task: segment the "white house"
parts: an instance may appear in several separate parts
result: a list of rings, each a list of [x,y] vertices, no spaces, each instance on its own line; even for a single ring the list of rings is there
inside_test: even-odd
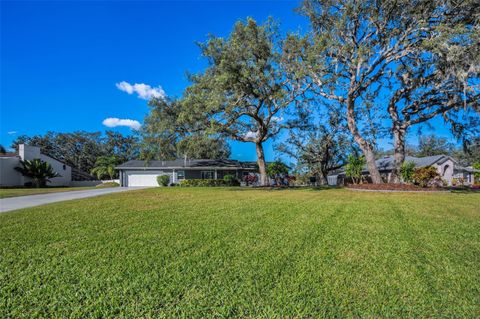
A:
[[[50,164],[55,172],[56,172],[61,176],[50,179],[51,182],[46,185],[51,186],[70,186],[72,181],[72,167],[52,157],[42,154],[39,147],[19,144],[18,154],[10,153],[0,155],[0,187],[6,187],[23,186],[31,179],[22,175],[22,174],[15,170],[15,167],[21,167],[20,160],[28,160],[39,159]]]

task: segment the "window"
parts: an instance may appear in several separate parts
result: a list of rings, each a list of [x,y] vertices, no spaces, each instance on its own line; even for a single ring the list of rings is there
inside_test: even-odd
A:
[[[214,172],[212,171],[201,171],[201,178],[204,179],[214,179]]]
[[[63,170],[66,170],[66,165],[64,163],[63,168]]]
[[[244,176],[247,176],[251,174],[249,173],[251,172],[245,171],[241,174]]]
[[[177,174],[177,178],[178,180],[182,180],[185,179],[185,171],[181,170],[183,171],[178,171]]]

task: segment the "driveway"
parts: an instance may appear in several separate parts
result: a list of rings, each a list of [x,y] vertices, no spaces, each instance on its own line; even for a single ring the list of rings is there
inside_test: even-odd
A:
[[[126,191],[148,188],[149,187],[115,187],[113,188],[94,189],[88,190],[74,191],[54,193],[33,195],[14,197],[0,199],[0,213],[25,208],[37,206],[52,203],[63,201],[85,198]]]

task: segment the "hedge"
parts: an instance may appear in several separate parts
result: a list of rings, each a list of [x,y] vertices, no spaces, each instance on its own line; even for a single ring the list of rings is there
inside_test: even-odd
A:
[[[238,186],[239,184],[237,180],[233,181],[228,181],[221,179],[188,179],[180,181],[179,185],[185,187],[213,187],[232,186]]]

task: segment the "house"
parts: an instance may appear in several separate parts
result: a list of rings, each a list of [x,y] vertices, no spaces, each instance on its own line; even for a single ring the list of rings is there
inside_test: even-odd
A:
[[[120,186],[158,186],[157,180],[157,176],[162,175],[166,175],[170,177],[170,183],[177,183],[185,179],[222,179],[225,175],[230,174],[235,176],[240,180],[246,175],[252,174],[258,172],[256,163],[252,162],[241,162],[236,160],[216,159],[177,159],[175,160],[154,160],[150,161],[132,160],[116,167],[119,172]]]
[[[458,164],[456,160],[447,155],[434,155],[436,156],[420,157],[405,156],[405,162],[413,162],[416,168],[431,166],[435,167],[442,178],[447,181],[448,185],[452,185],[456,181],[462,179],[465,184],[474,184],[474,172],[480,172],[480,170],[476,170],[470,167],[464,167]],[[375,161],[382,177],[385,182],[389,180],[393,169],[394,160],[393,156],[387,156]],[[346,177],[344,169],[335,174],[329,175],[328,180],[329,185],[338,185],[345,184]],[[364,176],[369,174],[366,166],[363,171]]]
[[[50,164],[55,172],[56,172],[61,176],[50,179],[48,186],[70,186],[72,179],[72,167],[66,164],[61,161],[46,155],[42,154],[39,147],[22,144],[19,144],[18,153],[8,153],[0,155],[0,187],[21,187],[31,180],[29,178],[24,176],[14,168],[21,167],[20,160],[28,160],[39,159]]]

